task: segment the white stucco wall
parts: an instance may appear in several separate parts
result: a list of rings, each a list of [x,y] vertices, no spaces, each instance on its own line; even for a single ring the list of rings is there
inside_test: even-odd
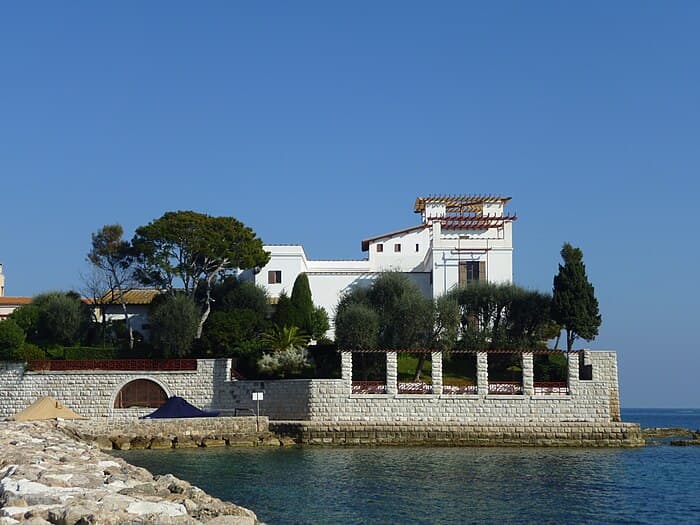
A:
[[[485,228],[478,230],[448,230],[442,228],[440,221],[425,223],[427,217],[445,216],[445,205],[441,203],[428,203],[423,218],[424,224],[363,241],[363,249],[367,249],[367,260],[308,260],[302,245],[268,245],[264,247],[271,255],[270,262],[257,273],[250,271],[243,272],[240,278],[251,280],[265,288],[273,299],[277,298],[283,290],[290,294],[296,277],[304,271],[308,275],[314,302],[318,306],[325,308],[332,321],[339,298],[352,287],[369,285],[381,271],[402,271],[416,282],[426,296],[438,297],[457,287],[459,283],[460,263],[468,261],[485,263],[485,274],[479,277],[492,282],[503,283],[512,282],[512,223],[509,218],[501,227]],[[483,216],[503,216],[503,202],[484,203]],[[269,284],[268,277],[270,271],[281,271],[281,283]],[[381,252],[376,249],[380,244],[383,248]],[[396,251],[395,245],[400,245],[400,251]]]
[[[387,271],[392,270],[404,272],[422,272],[431,270],[426,265],[426,260],[430,251],[430,231],[428,227],[424,229],[375,240],[369,243],[368,255],[370,264],[373,271]],[[383,246],[383,252],[377,252],[378,244]],[[395,251],[395,245],[400,245],[400,252]]]

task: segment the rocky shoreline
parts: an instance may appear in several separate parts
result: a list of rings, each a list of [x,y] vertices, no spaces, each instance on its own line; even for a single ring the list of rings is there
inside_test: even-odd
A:
[[[146,470],[101,452],[97,446],[79,440],[65,431],[55,422],[40,422],[24,423],[2,422],[0,426],[0,525],[23,523],[34,525],[89,525],[145,524],[166,525],[174,524],[191,525],[260,525],[256,515],[248,509],[214,498],[198,488],[171,475],[155,476]]]

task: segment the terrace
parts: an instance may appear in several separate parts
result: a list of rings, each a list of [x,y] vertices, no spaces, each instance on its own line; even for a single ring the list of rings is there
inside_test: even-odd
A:
[[[428,394],[444,396],[484,395],[491,396],[570,396],[569,381],[573,374],[579,377],[580,371],[577,365],[574,371],[568,368],[568,352],[553,350],[504,350],[440,352],[429,350],[377,350],[373,351],[342,351],[342,378],[351,383],[351,393],[357,395],[424,395]],[[423,369],[420,379],[408,376],[406,363],[415,364],[422,353]]]

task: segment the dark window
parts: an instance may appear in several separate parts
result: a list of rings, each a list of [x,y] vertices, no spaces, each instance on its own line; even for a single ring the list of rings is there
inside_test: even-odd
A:
[[[579,353],[579,380],[584,380],[589,381],[593,379],[593,373],[592,364],[589,363],[587,364],[583,353]]]
[[[415,247],[415,251],[418,252],[419,252],[419,244],[416,244]]]
[[[282,281],[282,272],[279,270],[270,270],[272,271],[268,271],[268,284],[280,284]]]
[[[118,393],[115,400],[114,408],[125,408],[136,407],[157,408],[163,405],[167,400],[167,396],[164,390],[156,383],[147,379],[137,379],[126,384]]]
[[[383,252],[383,243],[382,245],[381,243],[376,245],[376,251],[379,253]]]
[[[481,261],[468,261],[464,262],[461,262],[459,266],[459,286],[466,286],[474,282],[486,279],[485,270],[485,262]]]
[[[394,252],[401,252],[401,244],[397,243],[394,246]]]

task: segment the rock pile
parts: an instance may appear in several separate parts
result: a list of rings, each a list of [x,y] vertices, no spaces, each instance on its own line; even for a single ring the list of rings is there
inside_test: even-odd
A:
[[[7,525],[21,522],[34,525],[54,524],[59,525],[175,524],[194,525],[205,523],[211,525],[258,525],[259,521],[252,511],[214,498],[198,488],[171,475],[154,476],[145,469],[133,466],[121,459],[106,455],[94,446],[73,439],[50,422],[16,423],[0,423],[0,525]]]

